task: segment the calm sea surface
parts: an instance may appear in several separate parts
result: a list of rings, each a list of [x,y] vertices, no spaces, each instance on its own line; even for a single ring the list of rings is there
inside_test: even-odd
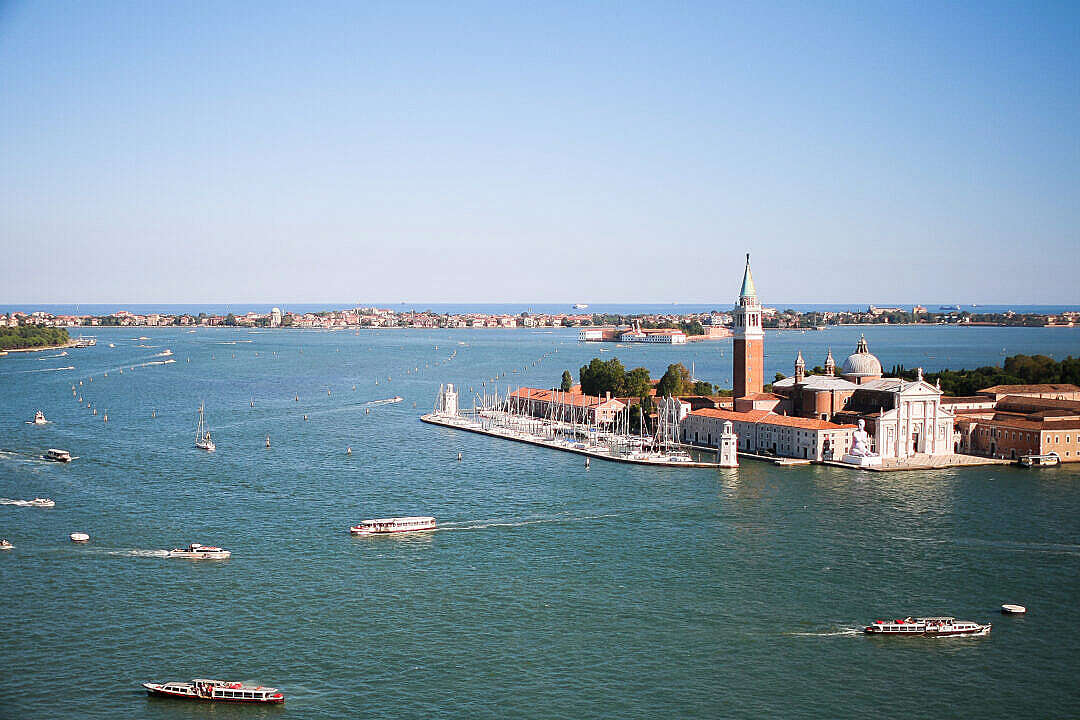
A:
[[[421,424],[441,381],[474,388],[505,371],[499,383],[550,386],[597,354],[660,374],[669,362],[692,362],[700,378],[730,383],[730,341],[675,348],[580,345],[573,331],[296,331],[99,329],[95,348],[8,356],[0,360],[0,531],[17,546],[1,554],[0,718],[501,717],[807,717],[999,718],[1076,716],[1080,710],[1080,467],[1027,471],[1008,467],[876,475],[825,467],[785,469],[746,460],[738,471],[646,469],[597,461],[587,471],[579,457]],[[881,362],[931,369],[992,364],[1016,352],[1080,355],[1080,330],[905,327],[864,329]],[[284,708],[210,706],[146,698],[138,683],[198,676],[256,681],[281,687],[288,697]],[[995,623],[985,639],[863,638],[856,628],[875,618],[930,613]],[[799,348],[810,366],[822,363],[828,346],[842,362],[860,329],[767,335],[767,372],[788,371]],[[408,514],[437,515],[441,530],[413,537],[353,539],[346,528],[363,518]],[[233,550],[229,561],[196,563],[162,558],[162,550],[195,540]],[[203,400],[219,447],[211,456],[192,447],[196,408]],[[65,466],[36,459],[48,447],[66,448],[79,458]],[[54,510],[5,503],[41,495],[56,499]],[[1027,617],[1000,616],[1003,601],[1029,605]],[[39,407],[52,422],[43,428],[25,424]],[[88,546],[68,543],[72,530],[91,534]],[[365,404],[396,395],[406,400],[393,406]]]

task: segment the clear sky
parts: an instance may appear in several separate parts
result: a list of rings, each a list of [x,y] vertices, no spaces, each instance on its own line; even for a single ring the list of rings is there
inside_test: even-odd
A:
[[[743,252],[752,251],[756,282],[766,302],[876,302],[1080,303],[1080,3],[915,2],[747,3],[435,2],[4,2],[0,2],[0,302],[454,301],[731,302],[739,289]]]

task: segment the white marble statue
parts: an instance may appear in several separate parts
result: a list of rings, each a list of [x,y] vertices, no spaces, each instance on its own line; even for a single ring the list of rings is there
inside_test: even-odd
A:
[[[865,429],[865,424],[864,420],[860,418],[857,423],[858,429],[852,434],[852,446],[849,455],[857,457],[868,457],[874,454],[870,449],[870,441],[869,436]]]
[[[843,457],[843,462],[862,467],[880,466],[882,462],[880,456],[870,450],[870,438],[865,429],[865,422],[861,417],[858,421],[858,429],[852,434],[852,447]]]

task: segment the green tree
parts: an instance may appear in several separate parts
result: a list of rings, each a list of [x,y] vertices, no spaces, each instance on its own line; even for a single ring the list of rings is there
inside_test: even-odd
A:
[[[572,389],[573,385],[573,379],[571,374],[569,370],[564,370],[562,374],[561,383],[560,389],[564,392],[568,392]]]
[[[652,387],[649,371],[643,367],[638,367],[625,374],[623,391],[619,396],[626,397],[649,398]]]
[[[597,396],[609,392],[613,395],[620,395],[624,385],[625,368],[616,357],[608,361],[602,361],[598,358],[593,358],[589,365],[582,366],[578,372],[583,394]]]
[[[680,363],[668,365],[667,370],[657,386],[657,395],[661,397],[689,394],[693,387],[689,371],[685,366]]]

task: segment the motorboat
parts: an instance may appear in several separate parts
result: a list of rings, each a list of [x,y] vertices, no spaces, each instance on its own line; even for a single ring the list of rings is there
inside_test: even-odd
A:
[[[979,636],[988,634],[993,626],[989,623],[981,624],[969,621],[958,621],[952,617],[934,617],[916,618],[908,617],[903,619],[889,620],[877,620],[863,629],[865,634],[875,634],[917,635],[938,637],[955,636]]]
[[[1026,607],[1018,604],[1002,604],[1001,608],[1002,614],[1008,614],[1017,615],[1026,613]]]
[[[89,541],[90,537],[87,533],[79,532],[74,532],[69,535],[70,540],[75,543],[85,543]]]
[[[58,449],[48,449],[45,455],[41,456],[45,459],[52,461],[66,463],[71,461],[72,457],[69,451]]]
[[[195,559],[211,559],[215,560],[228,559],[232,553],[219,547],[203,545],[199,543],[191,543],[186,549],[182,548],[175,548],[169,551],[167,557],[172,558]]]
[[[34,418],[31,424],[39,425],[43,425],[48,423],[44,414],[41,410],[37,410]]]
[[[413,516],[411,517],[404,517],[366,520],[357,525],[350,527],[350,531],[352,535],[362,536],[408,532],[436,530],[436,518],[428,516]]]
[[[35,497],[33,500],[29,501],[29,506],[33,507],[48,508],[55,507],[55,501],[50,498],[45,498]]]
[[[149,696],[167,697],[186,700],[209,702],[280,704],[284,702],[284,696],[277,688],[233,682],[203,679],[195,679],[188,682],[169,681],[164,683],[147,682],[142,684]]]
[[[13,543],[5,539],[0,539],[0,550],[8,550],[14,547]]]

